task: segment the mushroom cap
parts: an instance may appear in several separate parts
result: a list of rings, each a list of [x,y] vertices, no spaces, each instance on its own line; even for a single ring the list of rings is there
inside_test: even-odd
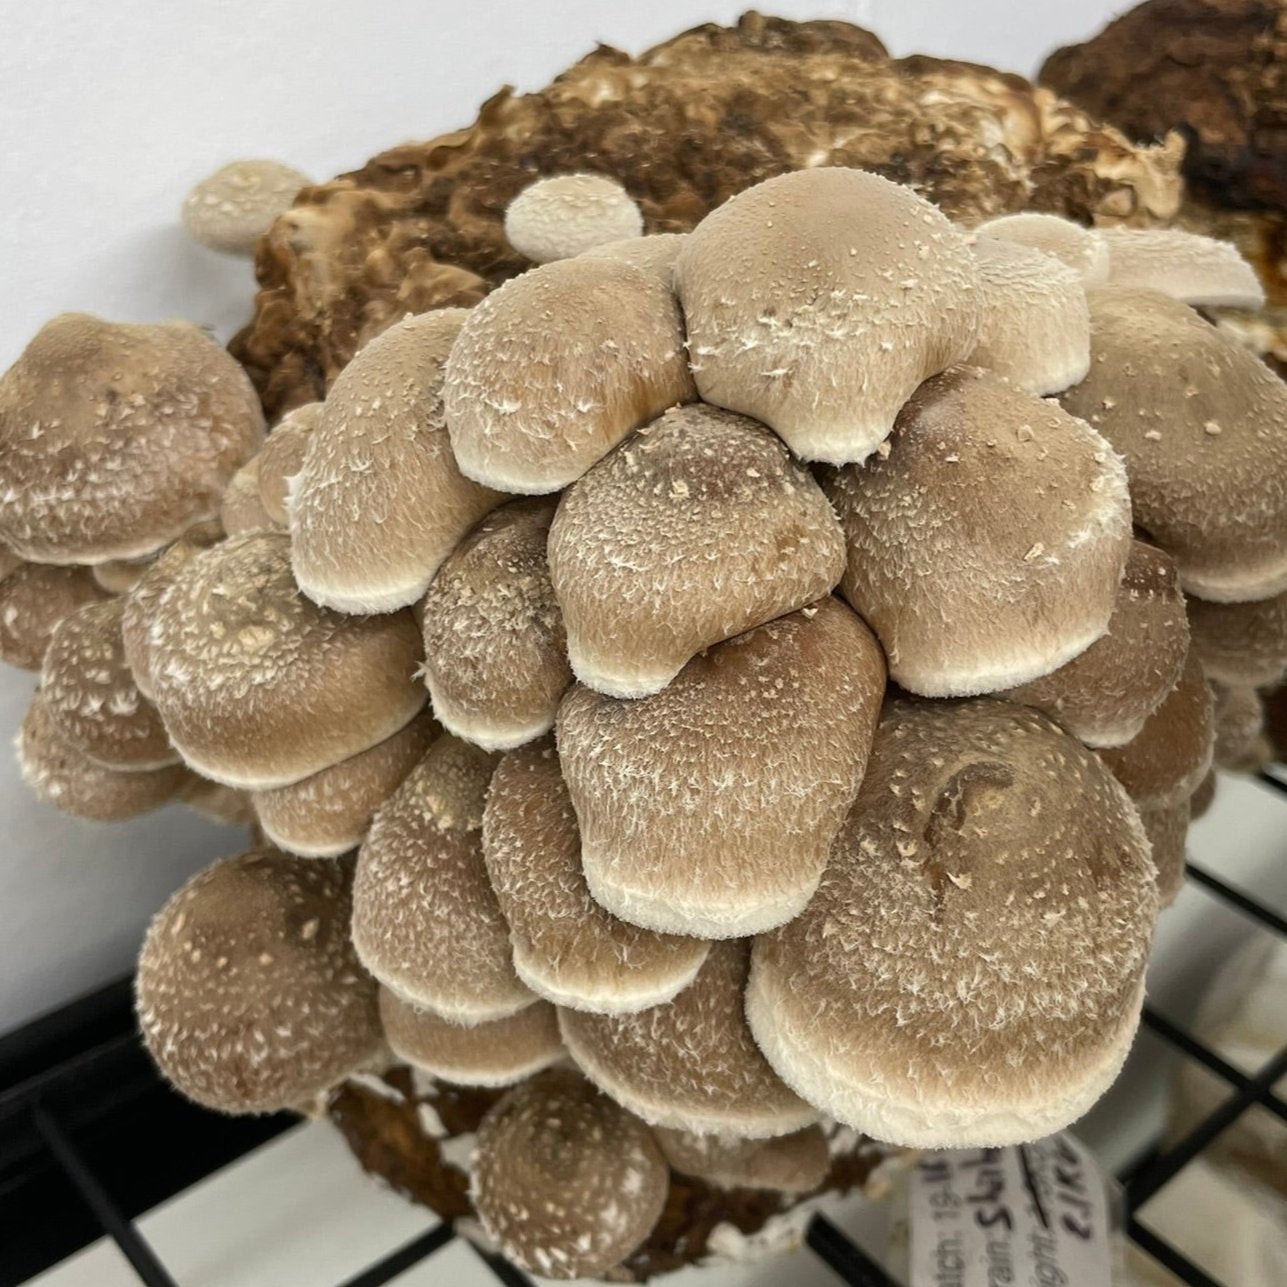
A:
[[[361,845],[376,811],[388,799],[425,754],[439,729],[427,713],[423,712],[398,731],[372,747],[292,784],[252,793],[253,809],[266,838],[279,848],[303,857],[335,857]]]
[[[562,617],[552,587],[546,555],[547,537],[555,506],[552,498],[516,500],[488,514],[443,562],[422,603],[426,682],[437,718],[449,732],[490,750],[510,749],[542,735],[552,727],[560,698],[572,682]]]
[[[1190,821],[1196,821],[1208,811],[1214,800],[1218,784],[1216,772],[1213,767],[1203,778],[1197,789],[1189,799],[1190,813]],[[1141,817],[1145,810],[1140,808]]]
[[[190,773],[178,795],[179,801],[207,820],[224,825],[251,827],[257,825],[257,818],[252,800],[247,792],[205,779],[194,773]]]
[[[575,1063],[604,1092],[652,1125],[693,1132],[759,1138],[790,1133],[814,1121],[818,1114],[783,1083],[765,1059],[748,1026],[743,1006],[751,948],[746,940],[714,943],[694,982],[667,1003],[632,1014],[606,1015],[560,1009],[559,1020],[565,1046]]]
[[[632,698],[659,692],[700,650],[803,606],[832,591],[845,569],[845,542],[836,517],[817,483],[771,432],[747,418],[698,404],[672,409],[620,445],[567,491],[549,532],[549,573],[566,627],[569,659],[578,680],[601,693]]]
[[[6,578],[14,571],[23,565],[24,561],[8,547],[0,542],[0,580]]]
[[[1107,246],[1099,233],[1061,216],[1035,212],[1021,212],[985,221],[975,230],[979,239],[995,239],[1025,246],[1058,259],[1077,273],[1086,287],[1100,285],[1109,279],[1109,254]]]
[[[144,814],[168,802],[188,782],[189,774],[182,765],[172,765],[153,770],[121,771],[100,765],[61,739],[50,718],[41,692],[34,693],[15,743],[20,773],[25,783],[42,801],[72,815],[95,821],[118,821]]]
[[[483,852],[489,876],[510,931],[514,966],[519,977],[532,991],[562,1006],[600,1013],[632,1012],[668,1001],[692,982],[706,956],[709,944],[697,939],[653,932],[616,919],[593,899],[582,870],[580,834],[552,736],[504,754],[491,781],[483,817]]]
[[[506,1258],[530,1272],[557,1279],[598,1277],[621,1262],[645,1240],[661,1216],[669,1188],[669,1171],[649,1128],[597,1091],[571,1068],[552,1068],[514,1088],[486,1113],[479,1127],[470,1194],[485,1231],[499,1245]]]
[[[260,497],[264,508],[274,523],[284,528],[289,526],[288,501],[290,482],[303,468],[309,439],[319,420],[323,402],[313,402],[296,407],[286,414],[270,432],[258,456]]]
[[[703,1135],[655,1127],[654,1135],[672,1169],[720,1187],[766,1189],[789,1193],[806,1193],[819,1188],[825,1181],[831,1162],[826,1136],[820,1126],[812,1124],[790,1134],[763,1140],[747,1140],[712,1134]]]
[[[972,248],[979,282],[978,338],[969,361],[1009,380],[1020,389],[1042,396],[1062,391],[1086,377],[1090,358],[1089,312],[1082,280],[1072,268],[1050,255],[1013,241],[987,237],[978,239]]]
[[[264,848],[223,859],[194,876],[168,901],[149,926],[139,960],[136,987],[138,1017],[145,1043],[164,1075],[189,1099],[228,1113],[255,1113],[297,1108],[378,1059],[383,1047],[374,981],[360,967],[348,936],[352,867],[345,863],[316,863]]]
[[[1193,306],[1224,306],[1257,310],[1265,305],[1265,293],[1253,267],[1243,258],[1234,244],[1175,228],[1153,228],[1105,227],[1098,234],[1109,250],[1109,283],[1116,286],[1152,289]]]
[[[238,470],[230,481],[222,499],[219,516],[220,523],[229,538],[255,531],[270,530],[282,530],[283,526],[270,515],[261,498],[260,489],[260,457],[255,456]]]
[[[452,448],[464,476],[506,492],[541,494],[557,491],[574,481],[627,434],[671,406],[696,397],[685,355],[683,323],[673,292],[655,274],[612,259],[577,258],[548,264],[506,282],[471,311],[447,360],[444,404]]]
[[[407,1003],[386,988],[380,988],[379,1006],[385,1037],[395,1056],[438,1078],[463,1086],[504,1087],[523,1080],[564,1057],[554,1006],[540,1000],[507,1017],[467,1026],[453,1023],[429,1011]]]
[[[95,581],[101,588],[112,594],[123,594],[130,591],[151,565],[152,558],[135,560],[113,560],[95,565],[90,569]]]
[[[121,629],[124,603],[119,597],[84,605],[63,619],[54,630],[43,659],[41,683],[42,700],[49,718],[61,739],[104,767],[126,770],[155,769],[180,762],[156,709],[140,692],[125,658]]]
[[[1189,647],[1189,629],[1174,560],[1164,552],[1141,541],[1133,541],[1106,633],[1080,654],[1054,672],[1005,692],[1005,696],[1039,709],[1089,747],[1122,745],[1133,738],[1178,682]]]
[[[1093,755],[1035,711],[987,699],[961,702],[889,702],[862,788],[836,842],[818,893],[801,917],[756,941],[746,1004],[751,1028],[773,1067],[805,1100],[845,1124],[889,1143],[928,1148],[999,1146],[1037,1138],[1079,1117],[1115,1077],[1130,1044],[1141,1008],[1145,967],[1157,908],[1155,873],[1143,828],[1127,795]]]
[[[636,236],[597,245],[583,252],[583,257],[591,259],[607,259],[626,263],[657,276],[669,288],[673,287],[675,264],[688,234],[681,233],[659,233],[643,236]]]
[[[414,603],[423,595],[438,568],[464,534],[504,498],[462,476],[451,451],[443,417],[442,386],[444,363],[467,314],[464,309],[442,309],[405,318],[365,345],[335,381],[308,440],[302,469],[294,476],[289,503],[293,570],[302,591],[319,604],[350,613],[385,612]]]
[[[91,564],[140,557],[161,548],[195,522],[217,515],[224,487],[238,468],[256,452],[264,432],[263,415],[251,381],[232,357],[195,326],[184,323],[141,325],[111,323],[83,314],[64,314],[47,323],[0,381],[0,492],[8,498],[0,514],[0,535],[19,555],[38,562]]]
[[[828,598],[716,646],[694,658],[663,692],[634,702],[606,697],[578,684],[562,701],[557,727],[562,770],[580,824],[584,873],[594,900],[625,921],[659,931],[716,939],[753,934],[787,921],[804,907],[817,886],[830,844],[861,782],[886,680],[880,649],[866,625],[837,599]]]
[[[154,608],[149,625],[146,664],[154,701],[173,742],[188,763],[202,775],[229,785],[261,790],[295,782],[369,748],[403,727],[425,704],[424,688],[415,679],[421,656],[420,634],[410,612],[358,619],[318,607],[299,592],[291,575],[288,538],[283,533],[259,532],[236,537],[197,554],[178,571]]]
[[[447,734],[439,738],[376,815],[359,855],[354,892],[353,938],[359,955],[368,970],[401,999],[463,1026],[510,1016],[536,1000],[514,973],[508,930],[484,866],[481,829],[485,794],[497,757]]]
[[[1263,702],[1257,690],[1248,686],[1228,686],[1212,681],[1214,730],[1214,762],[1216,766],[1236,772],[1255,772],[1273,757],[1265,733],[1265,711]]]
[[[67,615],[88,604],[105,601],[110,595],[96,582],[88,568],[22,564],[0,579],[0,661],[24,670],[39,670],[45,652],[55,628]]]
[[[1130,506],[1122,461],[1095,432],[1060,409],[975,368],[959,366],[925,383],[900,412],[887,456],[832,472],[824,485],[846,531],[849,556],[840,591],[876,632],[888,656],[891,677],[911,692],[930,697],[967,696],[1009,688],[1050,673],[1088,648],[1108,627],[1131,541]]]
[[[578,173],[541,178],[522,190],[507,206],[503,224],[506,238],[516,251],[539,264],[570,258],[592,248],[626,238],[639,238],[643,231],[643,218],[639,207],[622,186],[613,179],[601,175]]]
[[[1093,424],[1125,459],[1136,525],[1176,558],[1185,590],[1204,599],[1221,602],[1268,598],[1287,589],[1287,386],[1254,354],[1236,344],[1186,306],[1154,291],[1108,286],[1089,292],[1092,323],[1092,366],[1087,378],[1060,398],[1065,408]]]
[[[1191,597],[1187,603],[1189,624],[1194,647],[1208,677],[1231,686],[1272,687],[1287,677],[1287,590],[1275,597],[1254,602],[1213,604]]]
[[[221,167],[195,185],[184,198],[180,213],[184,228],[193,240],[210,249],[229,254],[247,256],[253,254],[257,241],[278,217],[292,206],[300,190],[312,182],[307,175],[278,161],[266,159],[245,159],[231,162]]]
[[[1149,841],[1151,854],[1156,870],[1160,906],[1164,909],[1173,903],[1184,883],[1186,859],[1186,839],[1191,813],[1190,799],[1183,799],[1175,803],[1152,807],[1144,805],[1138,806],[1137,811]]]
[[[898,410],[925,379],[968,357],[975,341],[977,276],[968,241],[937,208],[907,188],[861,170],[823,167],[784,174],[746,189],[705,217],[689,236],[676,263],[676,281],[687,324],[688,342],[697,389],[704,401],[755,417],[775,430],[798,457],[838,464],[862,461],[888,436]]]

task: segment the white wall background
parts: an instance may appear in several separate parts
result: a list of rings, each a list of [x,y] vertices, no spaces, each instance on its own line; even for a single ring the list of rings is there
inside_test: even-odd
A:
[[[634,52],[704,20],[731,21],[746,4],[697,0],[303,0],[58,0],[42,5],[0,0],[0,370],[9,365],[42,322],[62,310],[83,310],[130,322],[181,317],[213,325],[224,338],[247,318],[254,285],[248,267],[188,245],[174,215],[185,189],[219,163],[245,155],[285,159],[320,179],[361,164],[372,152],[468,123],[480,102],[503,83],[535,89],[600,40]],[[8,754],[0,762],[0,1032],[128,969],[145,919],[186,874],[240,843],[238,834],[203,824],[176,807],[136,822],[106,826],[67,819],[29,797]],[[1110,0],[870,0],[760,0],[763,9],[789,17],[842,17],[874,29],[896,55],[920,51],[984,62],[1031,75],[1049,48],[1089,36],[1129,3]],[[27,674],[0,672],[0,736],[15,731],[34,681]]]

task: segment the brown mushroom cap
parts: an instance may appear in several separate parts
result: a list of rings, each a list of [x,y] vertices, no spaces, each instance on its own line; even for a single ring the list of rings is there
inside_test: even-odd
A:
[[[496,1087],[520,1082],[563,1057],[563,1048],[554,1007],[541,1000],[505,1017],[468,1026],[453,1023],[427,1010],[408,1004],[386,988],[380,988],[379,1006],[385,1037],[395,1056],[432,1075],[457,1085]]]
[[[282,533],[259,532],[237,537],[199,553],[177,572],[150,617],[146,663],[154,700],[175,746],[194,770],[225,784],[262,790],[295,782],[375,745],[406,725],[425,703],[424,689],[415,679],[421,652],[420,636],[410,612],[358,619],[318,607],[299,592],[291,575],[288,538]]]
[[[826,1138],[820,1126],[813,1124],[793,1133],[769,1139],[742,1139],[712,1134],[702,1135],[656,1127],[654,1133],[664,1155],[673,1169],[720,1187],[769,1189],[787,1193],[806,1193],[821,1187],[832,1164]]]
[[[490,883],[483,858],[481,830],[484,800],[497,757],[446,734],[437,740],[391,798],[379,809],[359,855],[354,894],[353,938],[361,960],[383,985],[402,999],[462,1026],[510,1016],[537,999],[514,975],[508,930]]]
[[[584,258],[551,263],[506,282],[471,311],[447,361],[444,402],[451,443],[463,474],[487,486],[510,492],[541,494],[556,491],[574,481],[627,434],[671,406],[696,397],[685,356],[682,318],[672,293],[656,275],[617,260]]]
[[[443,417],[442,387],[444,363],[468,314],[463,309],[441,309],[405,318],[368,343],[336,379],[308,441],[303,466],[292,484],[290,511],[293,568],[301,590],[319,604],[348,612],[386,612],[417,601],[460,538],[504,498],[462,476],[453,456]]]
[[[572,682],[562,617],[555,599],[546,558],[547,535],[554,512],[553,499],[516,500],[490,513],[443,562],[421,605],[426,658],[424,673],[437,718],[449,732],[491,750],[509,749],[539,736],[552,727],[560,698]]]
[[[259,446],[265,428],[257,396],[243,369],[199,328],[178,322],[155,325],[112,324],[84,314],[65,314],[46,324],[0,381],[0,493],[7,497],[0,515],[0,536],[22,557],[55,564],[94,563],[139,557],[161,548],[193,523],[216,515],[226,483]]]
[[[595,900],[619,918],[654,930],[710,938],[733,938],[781,924],[802,910],[816,887],[830,845],[862,778],[885,684],[883,657],[868,627],[840,602],[831,597],[723,643],[694,658],[663,692],[633,702],[607,697],[577,685],[559,707],[558,744],[564,776],[581,828],[583,870]]]
[[[1147,839],[1130,800],[1094,756],[1036,712],[1001,701],[894,702],[887,707],[861,791],[835,843],[821,886],[803,916],[757,940],[746,1008],[755,1037],[780,1076],[818,1109],[885,1142],[930,1148],[997,1146],[1036,1138],[1077,1118],[1116,1076],[1137,1025],[1158,894]]]
[[[290,482],[303,468],[309,439],[319,420],[323,402],[313,402],[294,408],[270,431],[258,456],[260,497],[264,508],[272,520],[281,527],[289,526],[288,501]]]
[[[1150,844],[1151,855],[1157,871],[1157,883],[1160,905],[1163,909],[1173,903],[1184,883],[1186,858],[1186,838],[1191,815],[1189,798],[1175,803],[1153,807],[1141,805],[1137,810]]]
[[[1224,306],[1257,310],[1265,305],[1265,293],[1253,267],[1242,257],[1235,245],[1176,228],[1155,228],[1105,227],[1098,232],[1110,255],[1108,280],[1111,285],[1155,290],[1193,306]]]
[[[312,182],[307,175],[278,161],[266,159],[243,159],[226,164],[196,184],[185,197],[180,211],[183,226],[194,241],[210,249],[233,255],[251,255],[259,238],[269,229],[275,219],[291,207],[300,190]]]
[[[703,219],[689,236],[676,263],[676,282],[685,315],[693,374],[704,401],[755,417],[778,432],[798,457],[838,464],[862,461],[888,436],[898,410],[925,379],[968,357],[975,341],[977,276],[967,240],[936,207],[905,187],[864,171],[826,166],[785,174],[745,189]]]
[[[768,430],[748,419],[699,404],[673,409],[634,435],[587,472],[564,496],[550,530],[548,552],[551,581],[563,614],[572,669],[583,684],[613,696],[634,698],[660,691],[702,649],[808,604],[835,587],[845,567],[844,534],[815,480]]]
[[[1215,797],[1218,784],[1216,772],[1213,767],[1203,778],[1197,789],[1189,799],[1190,813],[1190,821],[1196,821],[1210,809]],[[1142,817],[1145,810],[1140,809]]]
[[[505,237],[516,251],[539,264],[573,257],[594,247],[626,238],[639,238],[644,224],[639,206],[616,180],[600,175],[579,173],[541,178],[522,190],[507,206],[504,218]]]
[[[1272,598],[1254,602],[1212,604],[1193,597],[1188,600],[1188,618],[1194,646],[1206,674],[1211,678],[1232,686],[1272,687],[1287,677],[1287,590]]]
[[[1001,240],[1025,246],[1058,259],[1077,273],[1085,286],[1099,285],[1107,281],[1109,270],[1109,251],[1100,234],[1061,216],[1035,212],[1021,212],[988,220],[977,227],[977,237]]]
[[[261,848],[217,862],[188,881],[152,920],[141,952],[136,983],[138,1019],[147,1047],[165,1076],[185,1095],[211,1108],[230,1113],[269,1112],[301,1106],[379,1058],[383,1046],[374,981],[360,968],[348,936],[351,883],[350,864],[313,862]]]
[[[1219,767],[1237,772],[1255,772],[1273,757],[1265,732],[1265,708],[1259,693],[1249,686],[1228,686],[1212,681],[1214,736],[1213,762]]]
[[[427,713],[421,713],[403,728],[372,747],[297,782],[277,788],[252,792],[253,809],[267,839],[283,850],[305,857],[335,857],[361,845],[376,811],[389,798],[424,755],[439,729]]]
[[[257,825],[257,818],[252,800],[247,792],[210,781],[192,772],[178,794],[179,801],[207,820],[225,825],[251,827]]]
[[[850,557],[840,590],[878,635],[889,659],[890,675],[906,689],[925,696],[966,696],[1013,687],[1057,670],[1105,634],[1131,543],[1130,506],[1122,462],[1097,434],[1053,404],[1036,398],[977,368],[959,367],[924,383],[900,413],[887,456],[832,472],[825,486],[846,532]]]
[[[1177,560],[1184,589],[1204,599],[1222,602],[1268,598],[1287,589],[1287,386],[1254,354],[1236,344],[1186,306],[1154,291],[1105,286],[1089,293],[1092,321],[1092,367],[1087,379],[1060,398],[1065,408],[1093,424],[1125,458],[1136,525]]]
[[[228,537],[233,537],[250,532],[266,530],[282,530],[282,525],[274,520],[263,503],[260,492],[260,460],[256,455],[238,470],[230,481],[222,499],[219,516],[221,524]]]
[[[22,564],[0,580],[0,661],[22,669],[39,670],[51,636],[61,620],[86,604],[101,602],[108,598],[108,592],[98,585],[87,568],[79,567],[60,567],[36,564]]]
[[[1189,631],[1174,561],[1163,552],[1143,542],[1133,542],[1107,632],[1082,653],[1051,674],[1005,692],[1005,696],[1041,710],[1089,747],[1118,746],[1132,739],[1178,682],[1189,647]]]
[[[652,1125],[694,1132],[759,1138],[790,1133],[816,1120],[817,1112],[788,1089],[770,1067],[753,1038],[742,1008],[751,948],[745,940],[714,943],[694,982],[668,1003],[627,1015],[601,1015],[561,1008],[559,1020],[564,1042],[574,1061],[601,1090]]]
[[[136,560],[114,560],[94,565],[91,569],[92,575],[99,586],[111,594],[123,594],[132,589],[151,565],[152,558]]]
[[[591,259],[607,259],[626,263],[655,275],[669,288],[673,284],[675,263],[686,239],[686,233],[659,233],[650,235],[631,237],[598,245],[583,252],[583,257]]]
[[[669,1172],[648,1127],[598,1092],[571,1069],[555,1067],[513,1089],[486,1113],[480,1126],[470,1194],[485,1231],[497,1242],[506,1258],[528,1271],[560,1280],[600,1276],[621,1262],[645,1240],[661,1216],[669,1188]]]
[[[563,1006],[601,1013],[631,1012],[668,1001],[692,982],[707,954],[708,944],[696,939],[658,933],[618,921],[592,898],[582,870],[580,833],[551,736],[503,755],[492,779],[483,816],[483,851],[488,873],[509,928],[516,974],[536,993]]]
[[[4,544],[0,542],[0,580],[6,578],[14,571],[23,565],[23,560]]]

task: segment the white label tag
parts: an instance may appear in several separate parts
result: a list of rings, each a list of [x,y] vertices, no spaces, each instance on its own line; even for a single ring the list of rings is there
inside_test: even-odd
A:
[[[994,1149],[942,1151],[926,1155],[912,1172],[910,1200],[910,1287],[1112,1287],[1108,1195],[1096,1162],[1083,1145],[1065,1132],[1028,1145]]]

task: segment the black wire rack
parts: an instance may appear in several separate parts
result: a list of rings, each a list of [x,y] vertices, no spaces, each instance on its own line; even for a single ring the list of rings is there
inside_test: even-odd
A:
[[[114,1242],[144,1287],[179,1287],[134,1223],[140,1214],[294,1125],[292,1116],[231,1119],[208,1113],[182,1100],[161,1082],[138,1042],[127,979],[0,1040],[0,1213],[9,1232],[0,1243],[0,1287],[13,1287],[105,1234]],[[1134,1161],[1118,1176],[1124,1188],[1127,1236],[1178,1279],[1195,1287],[1224,1287],[1138,1219],[1140,1209],[1248,1109],[1259,1105],[1287,1124],[1287,1104],[1273,1089],[1287,1071],[1287,1047],[1252,1075],[1239,1071],[1182,1027],[1146,1005],[1143,1026],[1186,1058],[1198,1062],[1218,1078],[1226,1090],[1218,1106],[1181,1138]],[[896,1280],[824,1215],[814,1215],[804,1236],[807,1247],[851,1287],[900,1287]],[[432,1256],[457,1237],[451,1225],[439,1223],[335,1287],[380,1287]],[[1285,916],[1192,862],[1186,868],[1188,881],[1257,925],[1287,937]],[[531,1279],[508,1263],[471,1244],[474,1252],[504,1287],[531,1287]],[[1267,771],[1258,780],[1271,791],[1287,798],[1287,781]]]

